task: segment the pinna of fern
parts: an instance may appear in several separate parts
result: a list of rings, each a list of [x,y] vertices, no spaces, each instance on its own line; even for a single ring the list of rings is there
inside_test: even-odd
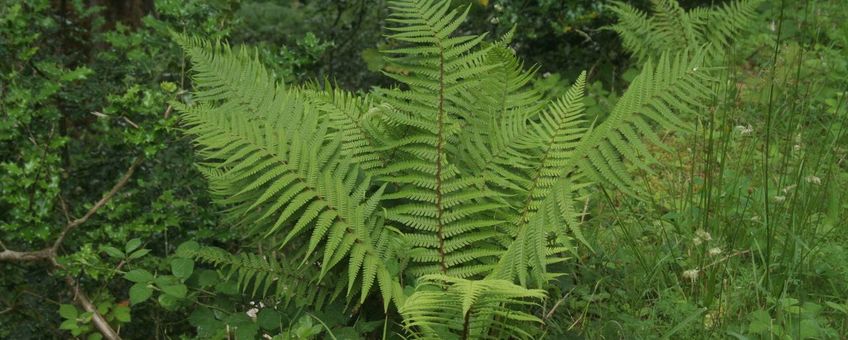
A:
[[[662,145],[655,127],[681,131],[689,127],[680,114],[694,114],[709,97],[709,76],[699,68],[704,58],[697,50],[663,54],[647,63],[604,122],[588,122],[582,113],[586,74],[580,75],[571,88],[558,99],[546,103],[529,86],[534,70],[527,71],[507,46],[509,37],[487,44],[484,35],[456,35],[469,8],[452,8],[448,0],[391,0],[390,48],[384,51],[389,66],[384,73],[398,82],[398,87],[376,89],[364,97],[338,89],[290,88],[274,83],[264,68],[246,49],[235,50],[224,44],[183,37],[178,38],[193,63],[196,103],[177,105],[187,133],[192,136],[213,196],[225,209],[227,220],[249,242],[271,243],[288,256],[276,262],[219,260],[254,293],[290,294],[291,290],[272,288],[298,284],[290,275],[270,275],[267,270],[314,273],[314,281],[328,287],[322,301],[344,296],[352,303],[363,303],[376,291],[385,309],[394,303],[412,334],[509,335],[523,338],[537,321],[517,307],[542,298],[543,294],[523,287],[541,288],[560,273],[548,273],[548,264],[565,260],[575,238],[584,242],[574,202],[584,196],[589,185],[604,185],[638,197],[639,190],[630,172],[633,165],[649,172],[652,159],[648,144]],[[456,308],[451,302],[460,297],[482,303],[481,307]],[[433,319],[468,319],[469,325],[432,325]],[[402,287],[418,283],[411,296]],[[325,278],[346,278],[340,284]]]

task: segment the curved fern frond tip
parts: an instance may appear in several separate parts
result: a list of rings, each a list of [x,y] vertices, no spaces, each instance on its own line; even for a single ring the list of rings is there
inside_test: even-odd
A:
[[[731,46],[735,37],[751,28],[756,21],[757,14],[756,10],[763,0],[736,0],[727,2],[721,5],[708,8],[704,7],[685,11],[676,0],[652,0],[651,5],[652,16],[624,2],[613,2],[609,7],[618,17],[618,22],[610,27],[619,34],[624,46],[642,63],[651,58],[657,59],[663,53],[684,49],[693,50],[701,46],[707,46],[705,54],[711,64],[720,60],[726,53],[727,47]]]
[[[488,338],[494,335],[498,338],[531,339],[537,337],[543,323],[542,319],[524,311],[527,307],[536,306],[547,296],[543,290],[529,289],[516,285],[509,281],[488,279],[478,280],[470,280],[441,275],[427,275],[418,279],[418,284],[415,291],[398,310],[403,317],[403,327],[414,339],[442,339],[446,337],[454,337],[464,339]]]

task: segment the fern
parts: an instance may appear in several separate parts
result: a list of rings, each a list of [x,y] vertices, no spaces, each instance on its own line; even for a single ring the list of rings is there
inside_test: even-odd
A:
[[[399,83],[395,88],[379,88],[362,95],[328,87],[285,88],[275,82],[247,50],[178,37],[193,63],[196,103],[177,105],[187,134],[192,135],[213,196],[225,210],[226,221],[248,241],[275,245],[277,251],[264,257],[246,254],[229,256],[218,250],[195,254],[236,278],[245,293],[277,295],[301,304],[321,304],[343,297],[361,303],[377,292],[386,310],[393,304],[404,317],[404,326],[414,337],[531,337],[540,320],[529,314],[528,308],[545,294],[525,287],[540,288],[562,273],[548,272],[549,264],[567,259],[576,239],[584,243],[575,202],[583,199],[589,185],[602,184],[638,197],[640,191],[631,176],[632,165],[649,172],[653,161],[648,144],[662,145],[654,126],[676,131],[690,129],[683,116],[695,114],[712,95],[708,85],[712,80],[702,67],[705,52],[697,49],[661,53],[648,61],[604,122],[590,122],[582,114],[586,75],[580,75],[562,97],[547,103],[529,86],[536,68],[526,69],[508,47],[511,33],[489,44],[483,35],[460,35],[455,32],[468,14],[468,7],[452,9],[448,0],[392,0],[385,74]],[[701,34],[700,23],[713,15],[699,11],[682,20],[694,20],[684,40]],[[662,7],[664,19],[682,13],[678,6]],[[419,282],[414,292],[404,292],[401,282]],[[301,287],[318,288],[304,294]]]
[[[524,288],[503,280],[469,280],[439,275],[427,275],[420,278],[415,293],[410,296],[399,310],[404,319],[403,326],[415,339],[482,339],[486,338],[501,339],[532,339],[542,323],[541,319],[519,309],[533,305],[545,297],[544,291]]]
[[[195,66],[195,80],[201,83],[196,95],[201,104],[193,106],[177,105],[189,133],[195,136],[200,156],[204,158],[212,193],[227,207],[233,224],[247,226],[246,236],[266,236],[282,232],[285,236],[279,247],[283,247],[309,227],[310,234],[304,242],[307,246],[302,262],[322,262],[319,279],[344,259],[350,258],[348,272],[348,292],[352,292],[356,279],[361,279],[360,294],[363,301],[377,279],[387,306],[395,283],[385,266],[386,258],[392,257],[393,233],[382,226],[382,219],[376,210],[383,188],[372,189],[370,178],[341,153],[340,139],[329,134],[328,122],[319,120],[314,107],[309,106],[298,91],[284,89],[270,82],[266,71],[256,61],[243,65],[239,62],[247,59],[245,51],[233,52],[225,45],[214,45],[217,55],[206,53],[210,46],[200,41],[181,39]],[[255,94],[246,101],[240,95],[244,88],[256,88]],[[313,252],[324,242],[322,256]],[[228,70],[219,70],[209,65],[220,65]]]
[[[698,8],[687,12],[674,0],[651,0],[653,16],[622,2],[614,2],[610,9],[618,15],[619,22],[611,27],[621,38],[624,46],[643,63],[651,59],[657,60],[663,53],[680,50],[694,51],[706,46],[704,53],[708,60],[714,60],[723,56],[726,48],[730,46],[734,38],[749,29],[756,15],[756,10],[762,0],[734,0],[713,8]]]

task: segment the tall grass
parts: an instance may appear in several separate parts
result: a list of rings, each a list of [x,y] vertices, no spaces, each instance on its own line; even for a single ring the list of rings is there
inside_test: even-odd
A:
[[[665,138],[676,151],[662,158],[657,177],[644,176],[652,194],[648,202],[624,198],[605,192],[592,206],[590,223],[595,226],[596,253],[587,256],[574,270],[580,279],[561,288],[570,295],[572,311],[557,321],[590,337],[680,337],[687,335],[721,338],[848,338],[848,225],[845,220],[848,185],[848,163],[846,159],[848,79],[839,79],[814,62],[821,59],[825,48],[840,51],[842,59],[833,62],[848,62],[842,46],[835,46],[824,34],[832,22],[819,20],[823,11],[816,2],[773,4],[771,28],[762,35],[769,45],[754,43],[728,50],[727,63],[720,74],[714,103],[696,120],[697,132],[689,135],[670,135]],[[578,282],[594,279],[595,288]]]

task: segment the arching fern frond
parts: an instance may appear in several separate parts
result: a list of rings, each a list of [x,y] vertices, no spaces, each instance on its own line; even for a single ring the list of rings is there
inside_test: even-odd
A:
[[[342,152],[350,157],[353,162],[370,174],[375,174],[372,170],[382,168],[386,165],[385,153],[378,149],[379,141],[375,140],[373,129],[369,124],[369,119],[367,115],[372,106],[372,101],[368,95],[361,96],[336,88],[329,87],[322,91],[306,91],[306,98],[322,112],[330,122],[332,129],[331,134],[337,133],[341,141]]]
[[[542,325],[542,320],[520,309],[536,305],[547,296],[543,290],[527,289],[504,280],[468,280],[439,275],[428,275],[420,278],[415,291],[398,310],[404,318],[403,325],[412,338],[419,339],[533,339]]]
[[[518,150],[513,157],[525,164],[530,164],[521,181],[516,181],[514,185],[521,188],[516,194],[520,200],[517,205],[516,214],[512,217],[515,239],[501,258],[493,276],[497,278],[511,280],[517,277],[521,285],[527,285],[527,274],[529,270],[537,286],[541,286],[549,278],[544,274],[548,256],[563,249],[550,249],[548,245],[556,246],[555,242],[548,242],[548,237],[554,234],[554,229],[564,227],[558,222],[571,222],[565,226],[576,227],[572,216],[566,216],[565,221],[551,216],[560,216],[558,206],[551,200],[558,195],[550,195],[556,184],[562,184],[558,189],[564,191],[558,194],[572,195],[574,187],[562,181],[566,175],[566,169],[573,165],[573,154],[586,130],[586,125],[583,119],[583,96],[586,76],[584,72],[577,79],[572,87],[559,99],[553,102],[549,108],[542,113],[538,123],[532,123],[533,137],[523,141],[524,149],[534,148],[539,152]],[[542,216],[536,216],[544,206],[554,203],[554,207],[548,207],[549,211],[544,211]],[[568,207],[573,204],[572,198],[565,198]],[[570,213],[570,208],[565,209]]]
[[[658,59],[662,53],[684,50],[694,51],[705,47],[704,53],[709,63],[724,55],[725,50],[738,35],[750,28],[756,16],[756,9],[763,0],[734,0],[713,8],[698,8],[687,12],[678,4],[677,0],[652,0],[652,7],[653,16],[649,17],[646,13],[624,2],[614,2],[610,9],[618,15],[618,22],[610,27],[621,36],[624,47],[642,62],[652,59]]]
[[[691,131],[690,126],[680,115],[697,115],[697,109],[706,107],[703,103],[711,97],[711,90],[707,85],[713,81],[705,70],[700,69],[703,60],[701,54],[695,52],[691,58],[689,53],[663,54],[656,63],[648,62],[616,104],[608,118],[589,132],[572,154],[573,162],[594,181],[609,184],[627,193],[635,194],[637,188],[624,162],[633,164],[645,171],[652,172],[648,164],[655,162],[644,140],[666,149],[659,136],[654,132],[653,123],[671,131]]]
[[[236,92],[227,92],[228,83],[216,82],[213,73],[230,74],[246,70],[264,70],[258,66],[244,66],[245,61],[224,48],[211,58],[206,58],[202,48],[186,48],[194,64],[198,82],[203,83],[199,103],[191,106],[175,103],[189,134],[193,136],[204,166],[217,170],[210,178],[218,202],[227,207],[229,221],[243,229],[242,235],[267,237],[273,235],[282,237],[281,249],[291,242],[307,245],[302,262],[321,262],[320,278],[348,258],[348,295],[353,293],[354,282],[360,279],[359,292],[364,301],[376,279],[387,307],[398,284],[385,266],[386,258],[392,258],[396,234],[383,227],[383,219],[376,209],[384,188],[374,189],[369,178],[343,153],[340,138],[331,138],[329,123],[320,119],[317,111],[296,91],[285,91],[271,83],[256,86],[275,91],[264,91],[262,96],[247,102]],[[222,67],[230,65],[240,70],[221,70],[207,64],[220,59]],[[274,105],[255,105],[255,103],[274,103]],[[264,75],[255,79],[271,79]],[[320,259],[312,258],[320,252]]]
[[[281,300],[285,304],[293,303],[299,306],[307,306],[319,308],[324,305],[335,300],[344,293],[344,285],[330,285],[319,280],[321,270],[317,265],[299,266],[299,262],[295,257],[287,258],[280,254],[272,254],[261,256],[248,253],[232,254],[221,248],[196,246],[186,250],[181,255],[192,258],[201,263],[207,263],[217,267],[225,280],[235,279],[240,290],[252,297],[260,297],[273,296]],[[332,274],[332,278],[336,279],[338,275]]]

